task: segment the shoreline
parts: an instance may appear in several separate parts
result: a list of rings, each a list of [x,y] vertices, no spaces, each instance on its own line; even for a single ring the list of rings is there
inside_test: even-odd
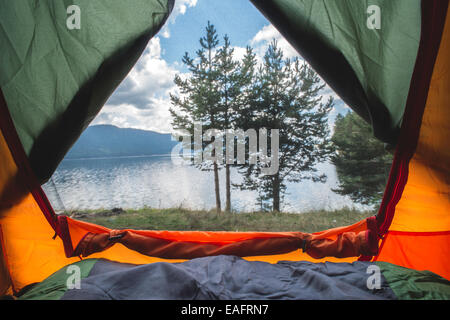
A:
[[[181,208],[158,209],[152,208],[144,208],[137,210],[128,210],[119,208],[109,209],[72,211],[61,213],[72,218],[104,226],[111,229],[159,230],[184,231],[238,231],[242,232],[249,231],[298,231],[310,233],[352,224],[374,215],[376,211],[362,211],[352,208],[345,208],[337,210],[318,210],[300,213],[276,212],[253,212],[225,213],[218,214],[213,210],[193,210]]]

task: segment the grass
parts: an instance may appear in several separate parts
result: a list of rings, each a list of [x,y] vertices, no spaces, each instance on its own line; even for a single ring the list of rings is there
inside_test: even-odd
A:
[[[185,231],[189,230],[208,231],[298,231],[310,233],[341,226],[349,225],[375,214],[370,211],[360,211],[348,208],[331,211],[320,210],[302,213],[260,212],[226,213],[218,214],[214,211],[196,210],[190,210],[181,208],[161,209],[144,208],[139,210],[129,210],[113,213],[109,211],[101,210],[66,213],[77,219],[101,225],[113,229],[165,230],[172,230]]]

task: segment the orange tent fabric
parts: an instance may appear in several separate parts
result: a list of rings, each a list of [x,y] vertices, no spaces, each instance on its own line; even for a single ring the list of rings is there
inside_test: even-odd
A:
[[[128,248],[149,256],[171,259],[188,259],[216,255],[232,255],[244,257],[248,256],[280,254],[287,253],[301,249],[313,258],[335,257],[342,258],[359,256],[363,254],[373,254],[377,253],[377,248],[371,248],[369,238],[370,231],[350,232],[337,233],[335,239],[325,238],[318,235],[295,232],[264,233],[260,232],[186,232],[118,230],[108,230],[103,233],[95,233],[89,232],[85,234],[77,245],[72,255],[79,255],[86,257],[94,253],[103,251],[118,243],[122,244]],[[84,223],[71,221],[79,225]]]
[[[448,139],[450,135],[450,110],[449,106],[450,96],[450,29],[449,8],[447,8],[445,24],[440,41],[437,45],[438,51],[429,86],[427,91],[425,108],[420,127],[420,131],[415,151],[407,166],[408,171],[407,180],[400,198],[391,217],[391,221],[386,223],[386,232],[378,255],[375,260],[389,262],[406,267],[419,270],[430,270],[450,280],[450,181],[449,177],[450,169],[450,151]],[[434,29],[430,28],[430,38],[439,36],[439,28]],[[410,103],[416,103],[416,97],[413,92]],[[432,50],[433,44],[427,42],[428,50]],[[436,15],[442,15],[439,11]]]

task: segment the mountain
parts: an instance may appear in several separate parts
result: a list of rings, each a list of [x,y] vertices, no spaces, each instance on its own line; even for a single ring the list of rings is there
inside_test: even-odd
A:
[[[134,156],[169,154],[177,142],[172,140],[170,134],[163,134],[151,131],[127,128],[121,128],[111,125],[95,125],[87,128],[66,156],[67,159],[103,157]]]

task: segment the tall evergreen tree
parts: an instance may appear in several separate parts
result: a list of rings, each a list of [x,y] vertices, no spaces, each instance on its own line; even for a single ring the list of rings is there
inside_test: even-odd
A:
[[[256,55],[251,47],[247,46],[245,55],[240,62],[238,72],[238,80],[240,91],[240,93],[237,97],[234,105],[233,122],[236,127],[245,130],[252,128],[254,128],[255,122],[256,107],[257,93],[256,77],[257,63]]]
[[[174,108],[169,108],[173,119],[172,126],[177,130],[181,129],[189,131],[191,135],[194,135],[194,123],[201,123],[203,131],[220,128],[221,122],[218,118],[221,113],[221,97],[219,85],[219,77],[220,73],[215,55],[219,42],[215,27],[208,21],[205,37],[200,38],[200,48],[196,53],[196,59],[191,58],[187,52],[184,54],[182,61],[191,73],[185,80],[178,75],[173,79],[180,91],[182,96],[170,95],[171,101]],[[219,163],[214,160],[212,164],[214,175],[214,187],[216,202],[216,212],[221,213],[221,207],[219,177]],[[196,165],[202,170],[211,170],[209,163],[204,162]],[[200,146],[195,146],[195,141],[193,141],[194,150],[198,148],[202,150],[206,147],[206,141]],[[215,157],[214,150],[212,156]]]
[[[220,102],[220,114],[216,116],[219,120],[220,129],[225,130],[234,129],[234,121],[236,118],[236,109],[241,91],[239,72],[239,62],[235,61],[233,56],[234,52],[230,42],[229,37],[225,34],[223,46],[218,49],[216,56],[217,67],[219,72],[218,76],[219,90],[221,99]],[[231,164],[227,163],[225,164],[226,186],[226,201],[225,212],[231,212],[231,185],[230,168]]]
[[[279,148],[278,171],[272,175],[262,175],[262,169],[264,165],[260,160],[256,165],[248,165],[240,170],[244,177],[243,183],[238,186],[242,189],[258,190],[259,196],[258,202],[266,207],[268,200],[272,201],[271,210],[279,211],[286,188],[286,182],[299,182],[305,179],[324,182],[327,176],[318,174],[315,164],[326,160],[331,152],[327,116],[333,105],[332,98],[322,104],[320,92],[325,86],[317,75],[306,63],[302,63],[297,59],[292,60],[283,58],[283,53],[274,40],[270,45],[264,57],[263,65],[257,69],[247,92],[246,117],[242,117],[242,121],[246,122],[245,126],[258,130],[263,128],[279,130]],[[248,64],[252,64],[252,58],[248,56]],[[268,133],[269,139],[276,139]],[[266,141],[258,141],[259,146]]]
[[[373,137],[371,126],[354,112],[349,112],[344,116],[338,115],[335,122],[334,133],[332,139],[333,144],[336,150],[332,158],[332,161],[336,167],[339,183],[338,188],[333,190],[337,193],[343,195],[348,195],[353,201],[368,205],[373,205],[380,202],[384,191],[393,157],[386,149],[383,143]]]

